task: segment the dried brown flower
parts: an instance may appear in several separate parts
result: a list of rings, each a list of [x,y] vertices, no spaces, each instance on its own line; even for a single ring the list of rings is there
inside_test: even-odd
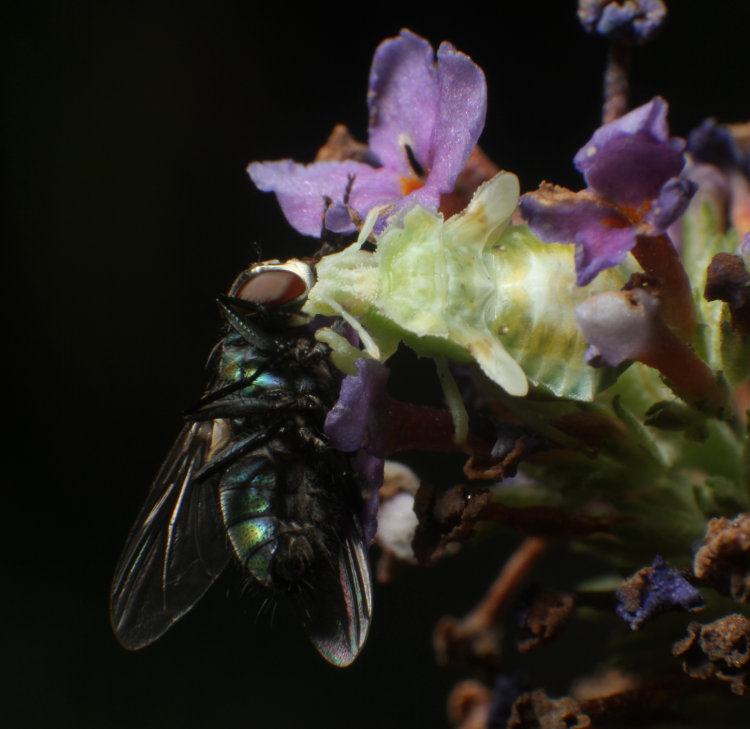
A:
[[[550,699],[542,689],[522,695],[515,703],[506,729],[585,729],[591,726],[591,719],[581,711],[580,705],[574,699],[567,697],[556,699]]]
[[[573,683],[571,689],[572,697],[581,702],[592,699],[600,699],[601,697],[631,691],[638,685],[634,675],[624,673],[618,668],[602,668],[595,674],[577,679]]]
[[[516,475],[519,464],[538,451],[546,449],[546,442],[537,435],[525,432],[520,429],[507,426],[508,432],[500,433],[491,454],[479,453],[475,452],[467,461],[463,469],[466,476],[471,480],[493,480],[498,481]]]
[[[367,145],[356,140],[346,126],[342,124],[336,124],[324,146],[318,150],[315,160],[315,162],[353,160],[367,162],[371,156]]]
[[[520,653],[526,653],[554,639],[567,623],[573,612],[575,605],[575,599],[572,594],[548,590],[542,590],[535,593],[528,609],[524,614],[522,622],[523,637],[518,641],[517,647]]]
[[[750,621],[742,615],[734,613],[707,624],[691,622],[688,627],[688,636],[674,644],[672,651],[674,656],[683,657],[682,668],[691,677],[704,680],[714,678],[729,683],[732,692],[743,696],[750,686]]]
[[[486,729],[489,711],[492,699],[492,691],[479,681],[471,680],[458,682],[449,695],[447,705],[448,718],[451,724],[459,729]]]
[[[703,541],[695,556],[694,563],[694,572],[696,577],[725,593],[729,593],[737,602],[748,602],[750,598],[750,514],[742,514],[733,519],[717,518],[710,521]]]
[[[432,565],[445,551],[449,543],[462,541],[469,537],[491,497],[486,490],[478,489],[471,490],[461,485],[455,486],[443,492],[437,492],[430,486],[422,483],[415,497],[414,509],[419,522],[412,544],[415,555],[420,564]]]

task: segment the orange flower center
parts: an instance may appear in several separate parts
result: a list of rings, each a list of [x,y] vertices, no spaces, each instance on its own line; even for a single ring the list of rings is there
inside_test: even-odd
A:
[[[400,180],[402,193],[405,196],[416,190],[421,188],[424,184],[423,180],[416,176],[404,177],[406,176],[400,176]]]

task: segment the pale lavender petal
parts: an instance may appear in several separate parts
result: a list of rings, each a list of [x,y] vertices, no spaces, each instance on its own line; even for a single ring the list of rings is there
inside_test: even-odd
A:
[[[352,208],[348,205],[342,202],[337,202],[331,204],[325,213],[325,228],[335,233],[347,233],[352,231],[355,227],[352,218]]]
[[[362,448],[368,453],[382,458],[385,454],[385,443],[387,408],[386,386],[389,374],[388,368],[375,360],[360,358],[356,362],[358,374],[346,376],[342,382],[338,400],[325,419],[324,431],[329,438],[333,447],[344,452],[354,452]]]
[[[336,162],[321,162],[305,166],[289,160],[270,162],[257,162],[249,165],[248,174],[259,189],[275,193],[284,214],[290,224],[302,234],[319,237],[322,229],[326,197],[334,201],[343,201],[352,179],[373,171],[368,165],[352,161]]]
[[[573,193],[559,189],[555,191],[544,188],[536,193],[529,193],[521,197],[519,208],[522,217],[527,221],[532,232],[545,243],[576,243],[576,254],[577,285],[585,286],[601,271],[620,263],[635,244],[636,232],[627,218],[615,208],[585,192]]]
[[[433,130],[438,113],[438,75],[435,66],[433,50],[429,42],[404,28],[398,37],[383,41],[376,50],[370,73],[368,97],[368,106],[370,114],[369,133],[369,146],[383,165],[405,176],[413,175],[405,150],[405,144],[410,146],[420,164],[431,157]]]
[[[630,250],[634,247],[636,240],[636,231],[632,228],[624,228],[608,230],[599,226],[591,225],[580,229],[578,235],[579,241],[575,247],[576,282],[577,286],[584,286],[591,282],[601,271],[617,265],[622,262]]]
[[[634,110],[622,117],[599,128],[586,145],[579,150],[574,159],[577,169],[583,174],[588,186],[605,199],[627,206],[638,206],[655,198],[666,181],[678,175],[684,165],[683,152],[686,143],[682,139],[670,137],[666,119],[667,103],[659,97],[655,97],[652,101]]]
[[[744,237],[740,249],[740,253],[743,257],[749,269],[750,267],[750,233],[747,233]]]
[[[326,213],[326,227],[333,232],[340,233],[353,232],[356,228],[349,213],[349,209],[354,209],[363,220],[369,211],[376,206],[393,204],[405,195],[402,185],[401,177],[395,172],[385,167],[375,169],[367,167],[359,173],[353,181],[349,192],[347,203],[337,202],[331,205]],[[391,208],[384,213],[390,213],[396,208]]]
[[[396,171],[385,167],[375,169],[367,168],[360,173],[355,180],[350,192],[348,203],[364,218],[369,210],[375,206],[394,202],[407,194],[402,185],[402,179]]]
[[[695,182],[684,178],[672,178],[664,184],[650,211],[645,215],[642,221],[647,226],[649,235],[660,235],[666,231],[672,223],[678,219],[686,210],[698,186]]]
[[[437,51],[439,94],[438,114],[428,158],[419,160],[428,171],[428,175],[425,186],[446,194],[452,191],[457,177],[463,168],[478,140],[485,123],[487,100],[487,91],[484,73],[469,57],[458,51],[449,43],[443,42]]]
[[[653,348],[656,339],[661,333],[658,301],[641,289],[634,289],[629,291],[614,291],[604,292],[591,297],[576,307],[575,312],[578,326],[587,343],[597,350],[602,359],[610,366],[616,366],[628,359],[634,359]]]

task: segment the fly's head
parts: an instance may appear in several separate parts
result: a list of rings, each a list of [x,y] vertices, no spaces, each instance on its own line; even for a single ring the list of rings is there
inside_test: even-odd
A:
[[[256,312],[264,319],[283,319],[291,326],[305,322],[297,314],[306,301],[310,290],[315,282],[315,273],[311,265],[299,259],[291,259],[284,262],[274,260],[262,262],[251,266],[240,273],[231,286],[227,299],[237,306],[251,312]]]

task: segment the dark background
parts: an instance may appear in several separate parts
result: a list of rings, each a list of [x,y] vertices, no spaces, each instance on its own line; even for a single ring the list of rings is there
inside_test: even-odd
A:
[[[337,121],[366,138],[365,96],[370,59],[378,42],[406,26],[437,44],[447,38],[486,69],[490,104],[481,145],[500,166],[518,173],[525,190],[544,179],[579,188],[571,157],[598,124],[605,44],[578,27],[572,3],[495,2],[490,13],[471,3],[437,6],[312,3],[301,12],[284,3],[38,3],[2,12],[2,139],[6,183],[3,198],[3,282],[10,440],[3,481],[3,667],[11,675],[0,710],[4,725],[15,727],[438,727],[444,725],[444,696],[461,673],[435,669],[429,639],[438,616],[468,612],[502,564],[514,540],[490,542],[432,570],[409,570],[400,581],[376,589],[376,615],[368,644],[355,666],[343,671],[328,666],[310,647],[298,626],[283,613],[272,622],[238,594],[236,575],[227,575],[192,612],[154,646],[134,655],[118,647],[108,624],[108,587],[115,561],[152,477],[180,425],[179,411],[201,394],[205,357],[216,339],[218,318],[213,299],[255,255],[250,242],[259,241],[264,257],[283,257],[313,250],[287,226],[272,196],[256,192],[243,170],[251,160],[287,157],[309,162]],[[747,2],[677,2],[660,39],[636,53],[633,105],[660,93],[669,100],[672,131],[683,136],[708,114],[730,122],[749,117]],[[599,657],[578,646],[582,628],[531,665],[536,681],[561,694],[575,669],[592,670]],[[568,554],[559,550],[543,563],[540,578],[564,587]],[[393,384],[396,395],[428,401],[436,396],[403,379]]]

